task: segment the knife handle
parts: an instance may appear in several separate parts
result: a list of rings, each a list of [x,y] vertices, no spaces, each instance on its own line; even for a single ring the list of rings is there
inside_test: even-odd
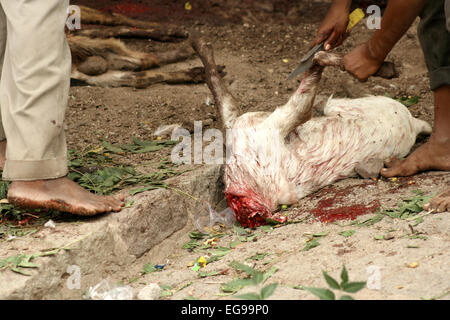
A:
[[[374,75],[374,76],[383,78],[388,79],[397,78],[399,74],[395,67],[395,64],[391,62],[385,61],[380,68]]]
[[[362,20],[365,16],[365,14],[363,10],[359,8],[356,8],[349,16],[349,22],[347,28],[347,32],[348,32]]]

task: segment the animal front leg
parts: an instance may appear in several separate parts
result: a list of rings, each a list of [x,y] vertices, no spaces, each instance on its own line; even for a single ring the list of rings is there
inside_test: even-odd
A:
[[[93,38],[128,38],[149,39],[166,42],[175,42],[184,40],[188,37],[188,33],[172,26],[165,26],[150,28],[139,28],[124,26],[114,26],[110,27],[104,27],[100,29],[83,29],[72,32],[77,35]]]
[[[109,71],[100,75],[90,76],[79,71],[78,69],[74,68],[72,70],[71,78],[93,86],[108,87],[123,87],[121,86],[140,88],[145,88],[151,85],[159,83],[175,84],[190,83],[199,83],[205,81],[204,72],[203,68],[199,67],[181,71],[169,72],[162,72],[150,70],[141,72],[121,71]],[[219,68],[221,71],[223,68]]]
[[[107,13],[91,8],[84,6],[79,6],[81,13],[81,24],[88,24],[110,26],[128,26],[134,28],[134,27],[144,29],[161,28],[163,25],[159,23],[140,20],[130,18],[123,15],[114,13],[112,14]],[[180,28],[172,25],[171,30],[177,29],[181,33],[184,31]],[[164,27],[171,26],[168,24],[164,24]]]
[[[378,178],[380,171],[384,166],[384,161],[380,159],[371,159],[364,162],[360,163],[355,166],[355,171],[358,175],[364,179],[369,179]]]
[[[183,46],[178,49],[164,52],[158,54],[148,53],[131,50],[121,41],[113,38],[107,39],[93,39],[88,37],[68,35],[67,39],[71,50],[73,63],[78,66],[83,63],[88,59],[96,56],[100,57],[106,61],[109,70],[125,70],[138,71],[148,69],[154,67],[185,60],[193,56],[195,52],[188,46]],[[95,74],[91,72],[83,72],[89,74]]]

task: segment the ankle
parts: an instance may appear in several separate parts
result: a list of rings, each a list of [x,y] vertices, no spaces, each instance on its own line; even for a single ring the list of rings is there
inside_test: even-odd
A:
[[[449,149],[449,153],[450,151],[450,135],[438,134],[432,134],[432,135],[429,140],[429,143],[436,145],[447,146]]]

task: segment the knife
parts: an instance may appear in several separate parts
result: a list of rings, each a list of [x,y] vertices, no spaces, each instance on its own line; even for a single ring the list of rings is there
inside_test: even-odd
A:
[[[290,80],[302,73],[311,68],[313,64],[313,59],[316,53],[324,50],[324,46],[325,40],[323,42],[315,46],[304,55],[300,61],[300,63],[296,69],[289,75],[288,80]],[[364,11],[358,8],[353,11],[349,16],[349,23],[347,27],[347,31],[349,31],[361,21],[365,16]]]

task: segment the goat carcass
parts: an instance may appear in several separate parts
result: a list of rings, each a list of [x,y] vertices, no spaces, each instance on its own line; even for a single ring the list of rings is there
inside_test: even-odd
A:
[[[265,224],[268,219],[283,222],[287,219],[276,212],[279,204],[294,204],[300,199],[335,181],[355,175],[355,168],[376,159],[383,160],[393,157],[402,157],[407,155],[414,144],[419,133],[431,133],[431,128],[429,124],[413,117],[405,106],[389,97],[374,96],[357,99],[329,99],[324,108],[324,116],[312,118],[312,108],[324,66],[330,65],[339,66],[343,60],[335,54],[327,52],[320,52],[314,57],[315,64],[304,76],[298,89],[284,106],[279,107],[273,112],[252,112],[241,115],[237,102],[227,90],[220,76],[214,67],[215,63],[211,47],[202,40],[193,39],[192,44],[205,65],[207,83],[214,96],[225,128],[231,134],[227,134],[227,151],[230,155],[227,159],[224,176],[226,198],[238,221],[244,226],[252,227]],[[380,170],[384,162],[380,161]]]

